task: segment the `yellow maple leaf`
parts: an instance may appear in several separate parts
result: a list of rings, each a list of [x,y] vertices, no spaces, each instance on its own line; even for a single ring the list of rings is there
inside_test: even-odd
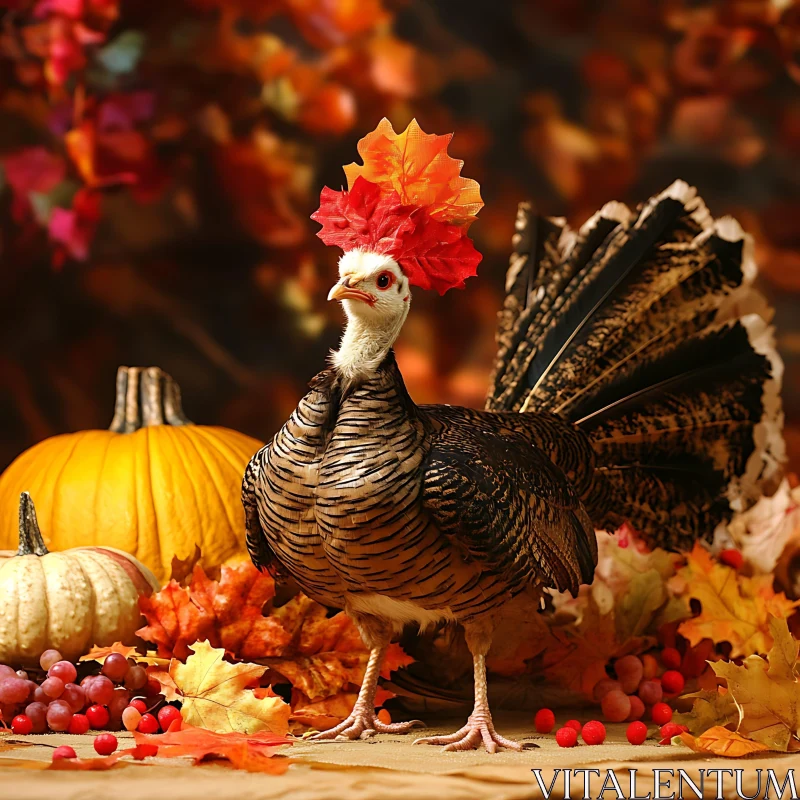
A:
[[[798,682],[796,665],[799,645],[790,633],[785,619],[771,618],[770,631],[774,643],[766,659],[756,655],[747,657],[741,666],[728,662],[717,662],[710,664],[717,676],[724,678],[739,711],[738,732],[768,748],[785,752],[789,749],[793,738],[800,734],[800,686]]]
[[[692,709],[688,712],[675,714],[672,720],[678,724],[687,726],[690,733],[696,736],[701,734],[714,727],[725,727],[739,721],[739,711],[731,693],[723,688],[719,687],[715,690],[704,690],[682,696],[681,700],[693,699]]]
[[[433,217],[449,222],[464,224],[471,223],[483,205],[478,182],[460,176],[463,162],[448,155],[447,148],[454,134],[439,135],[424,133],[414,119],[402,133],[395,133],[390,121],[384,117],[375,130],[360,140],[358,151],[364,163],[360,165],[353,163],[343,167],[351,190],[358,176],[378,185],[383,192],[397,191],[402,204],[427,207]]]
[[[171,663],[169,673],[182,699],[182,717],[187,724],[221,733],[233,731],[249,734],[267,730],[279,735],[287,734],[290,706],[278,697],[257,698],[252,690],[245,688],[258,680],[265,670],[263,665],[244,663],[233,664],[223,660],[225,652],[223,648],[214,648],[205,640],[188,647],[193,651],[184,664],[174,658]]]
[[[681,741],[695,752],[706,753],[733,758],[739,758],[757,752],[761,752],[771,750],[768,746],[744,737],[738,733],[721,726],[716,726],[697,737],[685,732],[680,735]]]
[[[706,637],[716,643],[727,641],[732,645],[731,658],[766,652],[771,647],[770,622],[772,616],[786,618],[798,604],[786,598],[784,594],[774,592],[770,575],[748,577],[725,565],[716,562],[701,545],[697,544],[687,558],[687,564],[677,575],[684,584],[685,597],[699,601],[701,605],[701,614],[680,624],[678,632],[687,638],[693,647]]]

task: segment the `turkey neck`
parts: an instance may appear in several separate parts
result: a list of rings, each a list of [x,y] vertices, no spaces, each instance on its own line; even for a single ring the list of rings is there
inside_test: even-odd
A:
[[[339,350],[332,353],[332,362],[345,388],[366,381],[373,377],[389,355],[390,351],[402,328],[407,314],[407,307],[403,315],[392,319],[386,320],[384,324],[377,324],[375,320],[366,320],[354,314],[348,314],[348,320],[342,338]]]

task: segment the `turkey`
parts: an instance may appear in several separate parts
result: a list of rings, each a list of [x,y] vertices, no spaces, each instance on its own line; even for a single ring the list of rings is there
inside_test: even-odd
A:
[[[610,202],[575,232],[563,220],[538,218],[522,204],[497,334],[498,350],[485,410],[414,404],[391,349],[411,309],[411,286],[440,290],[462,286],[481,260],[466,233],[481,204],[476,183],[460,176],[461,163],[446,155],[448,137],[424,134],[414,122],[400,135],[385,121],[358,145],[364,164],[345,167],[350,189],[322,191],[319,237],[344,251],[329,299],[341,301],[347,320],[340,346],[277,436],[251,460],[242,483],[248,546],[253,562],[278,577],[291,576],[313,599],[351,614],[371,652],[361,691],[348,719],[316,738],[365,738],[381,732],[407,732],[418,721],[384,724],[375,714],[374,697],[385,649],[407,624],[424,628],[448,621],[462,624],[474,664],[475,701],[466,725],[453,735],[418,739],[451,750],[521,748],[496,732],[487,703],[485,661],[498,611],[517,593],[552,588],[573,593],[592,580],[597,558],[596,532],[628,521],[653,544],[680,550],[705,537],[774,484],[782,462],[780,383],[782,367],[775,351],[766,303],[751,287],[755,274],[751,242],[732,218],[713,220],[695,190],[680,180],[635,210]]]

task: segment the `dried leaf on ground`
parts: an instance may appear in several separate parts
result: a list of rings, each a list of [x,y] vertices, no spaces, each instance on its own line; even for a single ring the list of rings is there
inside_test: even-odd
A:
[[[724,727],[737,724],[739,719],[739,712],[731,693],[721,686],[714,690],[704,690],[689,694],[683,695],[682,699],[693,699],[692,709],[688,712],[675,714],[672,718],[674,722],[688,727],[690,734],[697,736],[714,727]]]
[[[119,642],[116,642],[110,646],[102,647],[95,646],[87,653],[79,658],[79,662],[92,661],[103,663],[108,655],[115,653],[121,654],[127,658],[138,658],[140,655],[137,648],[123,645]]]
[[[707,637],[715,643],[726,641],[732,645],[731,658],[766,652],[772,644],[770,621],[772,617],[787,618],[798,604],[786,598],[785,594],[774,592],[772,575],[748,577],[725,565],[715,561],[705,548],[697,544],[687,558],[687,564],[671,583],[673,588],[682,586],[684,596],[701,602],[700,615],[681,623],[678,630],[694,646]]]
[[[738,732],[762,744],[768,748],[785,752],[789,749],[793,738],[800,732],[800,685],[797,674],[798,642],[792,637],[785,619],[771,618],[770,629],[773,644],[766,659],[756,655],[747,657],[741,666],[728,662],[716,662],[711,665],[716,675],[727,680],[727,687],[739,710]]]
[[[732,758],[740,758],[758,752],[769,751],[769,747],[761,743],[745,738],[738,733],[721,726],[716,726],[697,737],[685,732],[679,735],[683,743],[694,751],[700,753],[705,753]]]
[[[162,734],[150,734],[134,733],[134,739],[137,745],[154,745],[158,747],[158,756],[169,758],[173,757],[190,756],[197,762],[209,757],[214,756],[227,759],[235,768],[253,772],[281,774],[288,768],[290,761],[285,758],[273,758],[280,747],[292,743],[282,735],[265,731],[248,734],[237,732],[222,733],[196,727],[184,722],[180,730],[170,730]]]
[[[304,595],[298,595],[273,613],[291,636],[294,653],[290,658],[265,658],[264,663],[283,676],[311,701],[336,695],[348,686],[361,686],[369,653],[352,621],[343,611],[328,619],[324,608]],[[387,679],[391,672],[413,662],[397,644],[390,644],[380,674]]]
[[[274,581],[250,564],[222,567],[220,582],[210,580],[199,564],[195,566],[189,587],[182,587],[174,580],[153,596],[140,598],[140,607],[149,624],[137,632],[142,639],[157,645],[159,656],[187,659],[191,643],[206,639],[215,647],[221,647],[243,659],[263,658],[280,654],[289,642],[289,637],[278,620],[263,613],[265,606],[274,596]]]
[[[205,641],[191,646],[193,653],[184,664],[174,659],[170,667],[170,673],[183,702],[181,713],[185,723],[220,733],[236,732],[250,734],[266,730],[281,737],[288,731],[288,719],[291,712],[290,706],[277,697],[258,698],[247,687],[258,681],[264,671],[263,665],[244,663],[232,664],[223,660],[224,650],[212,647]]]

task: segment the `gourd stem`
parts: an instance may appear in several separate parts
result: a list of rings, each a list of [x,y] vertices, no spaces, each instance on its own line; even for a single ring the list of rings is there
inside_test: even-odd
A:
[[[179,387],[172,377],[157,367],[144,368],[134,367],[120,367],[117,373],[115,411],[109,430],[118,433],[131,433],[143,427],[168,424],[174,426],[180,426],[192,424],[183,412]]]
[[[23,492],[20,496],[19,519],[19,545],[17,555],[21,556],[33,554],[39,556],[47,555],[49,551],[46,547],[38,523],[35,508],[29,492]]]

